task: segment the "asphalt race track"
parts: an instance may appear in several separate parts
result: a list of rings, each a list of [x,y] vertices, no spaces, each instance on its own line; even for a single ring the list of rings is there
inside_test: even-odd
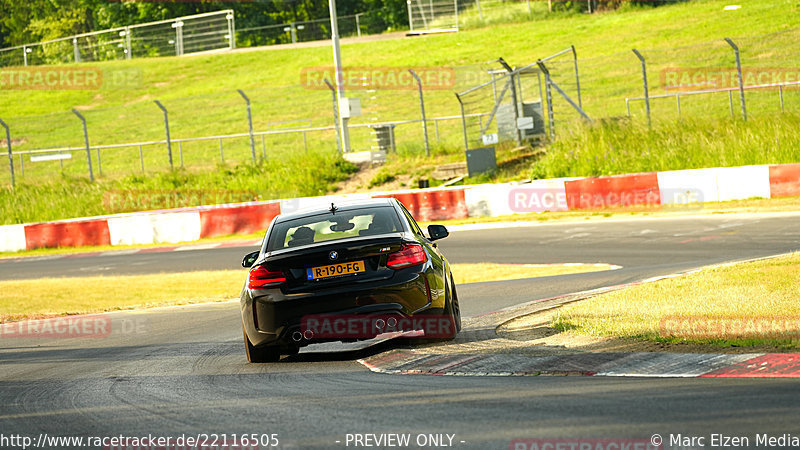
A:
[[[230,302],[108,314],[116,331],[104,337],[63,339],[0,337],[0,439],[9,436],[137,436],[228,435],[276,433],[281,448],[366,448],[347,441],[349,434],[411,433],[411,449],[420,433],[427,448],[435,447],[425,438],[446,435],[443,442],[457,448],[508,448],[513,439],[605,438],[650,439],[656,432],[668,440],[671,435],[704,436],[707,447],[711,433],[750,437],[752,448],[756,434],[800,434],[800,389],[793,379],[677,379],[578,377],[462,377],[373,374],[354,360],[395,347],[391,342],[354,352],[304,354],[272,364],[247,365],[242,345],[237,303]],[[463,315],[476,315],[532,300],[683,271],[705,265],[772,255],[800,249],[800,213],[788,214],[692,216],[554,223],[469,231],[456,231],[439,246],[452,262],[554,263],[571,262],[604,262],[623,266],[621,270],[504,282],[478,283],[458,287]],[[169,272],[235,268],[248,248],[221,248],[175,252],[120,254],[0,262],[0,279]]]

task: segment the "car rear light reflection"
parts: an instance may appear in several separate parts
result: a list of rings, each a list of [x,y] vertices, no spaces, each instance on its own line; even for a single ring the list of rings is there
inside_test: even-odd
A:
[[[427,256],[423,248],[420,244],[412,244],[404,247],[401,251],[388,255],[387,267],[394,269],[399,269],[424,263],[427,261]]]
[[[281,271],[271,271],[262,265],[251,270],[249,274],[248,287],[250,289],[258,289],[268,287],[272,287],[280,284],[286,282],[286,278]]]

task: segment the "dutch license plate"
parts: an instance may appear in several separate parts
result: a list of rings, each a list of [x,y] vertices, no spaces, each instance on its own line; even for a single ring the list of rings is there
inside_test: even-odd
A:
[[[313,280],[352,274],[360,273],[365,271],[365,265],[364,261],[354,261],[356,262],[340,263],[331,265],[315,267],[307,269],[307,280]]]

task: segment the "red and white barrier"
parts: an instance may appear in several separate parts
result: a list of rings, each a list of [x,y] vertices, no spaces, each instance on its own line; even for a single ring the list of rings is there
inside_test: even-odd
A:
[[[786,164],[782,165],[769,166],[769,177],[770,193],[771,197],[775,197],[796,196],[800,195],[800,164]]]
[[[439,189],[426,189],[327,196],[176,209],[67,220],[46,223],[0,226],[0,251],[11,252],[35,248],[188,242],[207,237],[235,234],[247,234],[266,229],[277,215],[311,207],[328,206],[332,203],[369,198],[398,198],[419,221],[430,221],[521,213],[624,206],[696,203],[764,197],[800,196],[800,164],[780,165],[763,165],[642,173],[599,177],[538,180],[528,183],[489,184]]]
[[[25,225],[20,224],[18,225],[8,225],[0,226],[0,251],[15,252],[27,249],[27,242],[25,236]]]

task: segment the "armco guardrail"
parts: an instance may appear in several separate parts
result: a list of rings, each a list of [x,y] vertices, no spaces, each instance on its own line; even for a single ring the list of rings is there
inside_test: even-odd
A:
[[[396,197],[421,221],[429,221],[547,211],[560,211],[621,206],[696,205],[710,201],[724,201],[757,197],[769,198],[800,195],[800,163],[779,165],[762,165],[641,173],[599,177],[538,180],[523,184],[492,184],[447,188],[352,194],[185,208],[74,219],[43,223],[0,226],[0,251],[11,252],[41,248],[186,242],[214,236],[251,233],[266,229],[276,215],[307,207],[363,198]]]

